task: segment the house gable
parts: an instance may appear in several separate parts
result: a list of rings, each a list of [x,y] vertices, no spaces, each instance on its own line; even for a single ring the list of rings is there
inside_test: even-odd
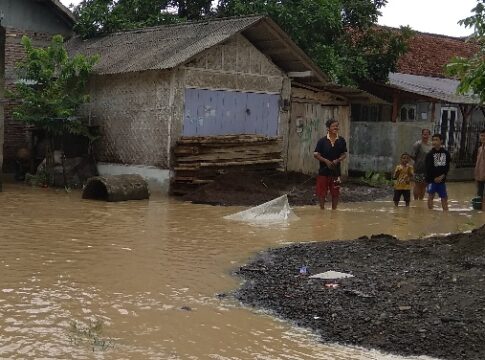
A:
[[[253,45],[243,35],[237,34],[224,42],[202,52],[186,63],[184,67],[188,68],[210,70],[215,70],[224,72],[283,77],[283,72],[274,63]]]
[[[61,12],[60,4],[55,1],[11,0],[2,1],[0,9],[3,13],[2,26],[19,30],[55,34],[61,34],[66,37],[71,35],[74,19],[68,16],[68,10],[63,7]]]

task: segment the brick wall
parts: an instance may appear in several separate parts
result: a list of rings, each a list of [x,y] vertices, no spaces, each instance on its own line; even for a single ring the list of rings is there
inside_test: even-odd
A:
[[[15,69],[17,64],[21,61],[25,54],[22,46],[20,42],[23,35],[27,35],[33,40],[34,46],[44,46],[50,43],[51,34],[24,31],[12,28],[6,28],[5,59],[5,85],[6,89],[10,89],[14,86],[15,78]],[[29,127],[20,122],[13,119],[12,113],[15,106],[16,102],[12,100],[8,100],[4,105],[4,144],[3,149],[4,163],[3,167],[4,171],[11,171],[17,150],[21,147],[30,147],[30,133],[28,130]]]

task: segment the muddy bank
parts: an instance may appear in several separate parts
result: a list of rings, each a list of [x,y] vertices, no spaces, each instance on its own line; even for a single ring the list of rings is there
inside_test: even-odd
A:
[[[264,172],[237,172],[221,175],[212,183],[203,186],[183,197],[184,200],[202,204],[252,206],[271,200],[284,194],[287,194],[291,206],[312,205],[318,203],[315,194],[315,178],[304,174],[292,172],[285,173],[276,171]],[[379,187],[371,187],[354,179],[343,183],[341,189],[341,202],[367,201],[385,198],[391,198],[392,190],[391,186]]]
[[[421,240],[402,241],[387,235],[379,235],[348,241],[301,244],[270,250],[260,254],[249,264],[240,268],[236,273],[246,280],[235,296],[243,303],[253,307],[269,310],[279,317],[290,320],[300,326],[307,327],[319,334],[324,342],[347,344],[379,349],[387,352],[405,355],[426,355],[443,359],[455,360],[460,359],[475,360],[483,359],[485,352],[485,226],[468,234],[458,234]],[[310,279],[311,275],[330,270],[351,273],[355,278],[336,280]],[[301,275],[299,271],[303,265],[308,266],[309,274]]]

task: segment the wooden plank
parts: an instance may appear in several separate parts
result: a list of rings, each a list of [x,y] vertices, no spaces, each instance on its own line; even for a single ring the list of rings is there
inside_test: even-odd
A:
[[[278,163],[282,163],[284,159],[268,159],[270,160],[265,160],[245,161],[238,161],[219,163],[212,163],[204,162],[200,163],[200,166],[203,167],[223,166],[242,165],[263,164]]]
[[[250,134],[241,134],[239,135],[233,135],[211,136],[189,137],[184,136],[177,140],[177,144],[195,144],[218,143],[225,143],[229,142],[240,143],[245,143],[271,141],[281,141],[283,137],[269,137],[260,135]]]
[[[268,152],[282,152],[282,144],[278,143],[263,144],[259,144],[249,143],[251,144],[240,145],[242,144],[228,146],[224,146],[218,145],[219,146],[200,147],[193,150],[181,149],[177,145],[174,149],[175,154],[182,157],[187,156],[194,156],[212,154],[220,154],[233,152],[242,152],[240,151],[261,153]]]
[[[178,157],[176,162],[180,165],[184,163],[190,162],[213,161],[223,160],[238,159],[246,159],[269,158],[281,158],[281,152],[250,152],[240,151],[242,152],[209,154],[194,156]]]

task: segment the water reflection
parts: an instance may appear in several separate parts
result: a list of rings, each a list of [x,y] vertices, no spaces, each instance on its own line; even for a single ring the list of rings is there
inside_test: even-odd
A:
[[[285,225],[250,226],[244,223],[228,221],[222,217],[241,209],[193,205],[162,197],[146,201],[113,204],[81,200],[79,194],[7,185],[1,194],[0,263],[2,278],[0,289],[0,358],[38,358],[165,359],[404,359],[374,351],[318,344],[310,334],[264,315],[243,308],[215,295],[236,288],[239,282],[229,274],[231,270],[259,250],[292,242],[343,239],[378,233],[390,233],[404,239],[434,233],[447,233],[483,223],[483,214],[469,209],[469,200],[475,191],[472,184],[450,184],[450,194],[454,195],[450,213],[426,210],[426,202],[412,202],[411,208],[394,208],[391,201],[342,205],[337,211],[321,211],[316,207],[301,207],[294,210],[300,219]],[[80,334],[82,341],[73,341],[72,326],[78,329],[89,329],[97,320],[102,322],[102,332],[98,334]],[[104,350],[95,346],[94,341],[110,340],[114,346]]]

